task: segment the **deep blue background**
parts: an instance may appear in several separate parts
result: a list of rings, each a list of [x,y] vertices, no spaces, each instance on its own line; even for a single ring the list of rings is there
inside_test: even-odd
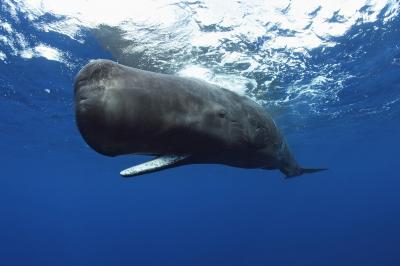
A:
[[[63,64],[39,58],[25,60],[7,50],[6,46],[0,45],[1,50],[7,52],[7,62],[0,63],[0,166],[0,265],[252,265],[400,265],[400,176],[399,172],[400,122],[398,105],[392,105],[390,110],[360,116],[360,109],[381,106],[385,99],[399,97],[399,81],[400,67],[390,63],[400,52],[387,51],[398,46],[398,19],[382,30],[387,39],[365,33],[364,40],[342,40],[340,45],[329,51],[316,51],[314,57],[321,65],[334,56],[343,63],[343,67],[358,77],[348,84],[337,104],[328,110],[343,109],[347,100],[355,102],[345,115],[337,119],[312,121],[304,130],[289,132],[288,138],[300,162],[307,166],[328,166],[330,171],[284,180],[279,172],[272,171],[235,169],[222,166],[187,166],[127,180],[119,177],[118,171],[144,159],[139,157],[107,158],[86,147],[75,126],[73,110],[72,87],[73,78],[79,67],[92,58],[111,58],[88,32],[83,45],[55,33],[41,35],[20,16],[20,22],[13,25],[18,32],[35,34],[41,42],[50,43],[72,54],[77,67],[69,68]],[[357,42],[368,40],[371,44],[360,64],[348,62],[343,54],[351,53]],[[288,122],[283,115],[278,121],[285,129]],[[359,91],[369,94],[370,100],[364,101]]]

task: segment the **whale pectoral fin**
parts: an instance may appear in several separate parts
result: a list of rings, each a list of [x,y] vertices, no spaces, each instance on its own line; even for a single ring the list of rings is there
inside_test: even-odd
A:
[[[169,168],[175,167],[184,164],[184,160],[188,159],[191,155],[165,155],[156,158],[152,160],[132,167],[126,169],[120,172],[121,176],[126,177],[131,177],[158,171]]]

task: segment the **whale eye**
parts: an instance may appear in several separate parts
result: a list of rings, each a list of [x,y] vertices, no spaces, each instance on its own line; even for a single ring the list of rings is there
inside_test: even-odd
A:
[[[223,108],[219,108],[215,111],[217,112],[217,116],[221,118],[225,118],[226,116],[226,112]]]

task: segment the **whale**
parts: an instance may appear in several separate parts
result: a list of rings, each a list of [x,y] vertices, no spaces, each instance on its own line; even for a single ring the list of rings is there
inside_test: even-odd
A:
[[[293,177],[308,173],[313,173],[325,170],[324,168],[302,168],[295,159],[284,136],[270,115],[259,105],[248,97],[202,80],[152,72],[129,67],[110,60],[99,59],[91,61],[81,69],[75,78],[74,85],[75,118],[78,129],[86,143],[98,153],[112,157],[122,155],[148,155],[154,157],[148,161],[123,170],[119,173],[125,177],[131,177],[175,167],[192,164],[219,164],[248,169],[257,168],[269,170],[279,169],[286,177]]]

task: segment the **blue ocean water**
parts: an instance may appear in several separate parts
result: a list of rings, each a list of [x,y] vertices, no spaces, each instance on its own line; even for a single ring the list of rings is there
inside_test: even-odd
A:
[[[121,41],[118,29],[108,26],[82,27],[75,39],[58,30],[45,30],[45,25],[66,20],[66,16],[45,12],[33,18],[22,7],[22,1],[3,1],[0,15],[0,157],[1,161],[0,196],[0,265],[300,265],[400,265],[400,191],[399,157],[400,139],[400,16],[387,17],[387,11],[399,2],[389,0],[373,21],[358,21],[342,34],[323,39],[334,44],[300,49],[279,48],[269,49],[270,32],[277,32],[274,38],[285,36],[297,36],[295,32],[265,25],[265,34],[253,39],[225,39],[220,43],[221,50],[199,46],[176,56],[171,49],[159,54],[147,47],[150,42],[140,42],[127,36]],[[110,158],[99,155],[85,145],[75,125],[72,86],[74,76],[85,63],[94,58],[107,58],[151,70],[168,73],[175,73],[196,61],[203,67],[225,82],[235,76],[243,77],[246,93],[265,106],[285,133],[298,161],[307,167],[329,167],[328,171],[287,180],[278,171],[246,170],[217,165],[195,165],[176,168],[131,179],[122,179],[118,171],[144,160],[140,155]],[[250,56],[240,63],[225,63],[224,54],[233,51]],[[216,24],[204,25],[199,22],[201,32],[229,32],[231,28]],[[179,5],[200,12],[196,3],[183,2]],[[248,72],[250,59],[264,65]],[[329,23],[338,23],[345,19],[337,12]],[[372,15],[371,7],[366,4],[359,12]],[[324,9],[323,5],[309,14],[311,19]],[[131,46],[131,55],[121,51]],[[284,17],[290,6],[279,14]],[[155,31],[155,37],[164,32]]]

